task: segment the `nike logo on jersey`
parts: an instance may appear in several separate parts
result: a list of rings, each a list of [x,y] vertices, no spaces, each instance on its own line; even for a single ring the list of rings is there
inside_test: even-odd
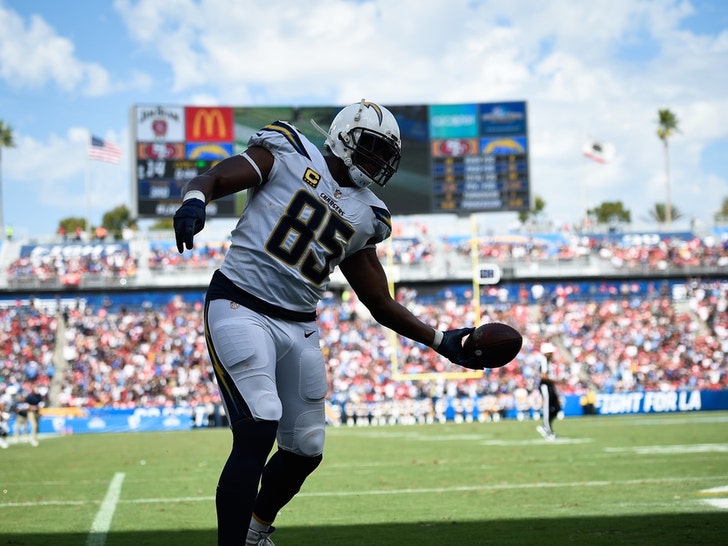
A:
[[[308,338],[316,332],[314,331],[306,331],[308,332],[304,332],[304,337],[307,338]]]

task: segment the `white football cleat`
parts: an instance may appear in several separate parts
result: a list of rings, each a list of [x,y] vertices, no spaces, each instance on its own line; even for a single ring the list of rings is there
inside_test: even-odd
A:
[[[268,531],[263,532],[254,530],[249,528],[245,543],[245,546],[275,546],[274,542],[268,537],[275,531],[275,527],[271,526]]]

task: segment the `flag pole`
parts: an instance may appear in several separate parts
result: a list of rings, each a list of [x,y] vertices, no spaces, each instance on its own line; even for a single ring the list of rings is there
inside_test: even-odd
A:
[[[85,215],[87,236],[89,241],[91,240],[90,209],[91,209],[91,160],[90,153],[92,135],[89,130],[88,135],[86,157],[86,166],[85,189],[85,194],[86,208]]]
[[[479,326],[482,319],[480,285],[479,258],[479,240],[478,221],[475,213],[471,213],[470,217],[471,225],[470,253],[471,257],[472,283],[473,296],[472,301],[475,315],[474,319],[475,321],[474,326]]]
[[[581,231],[585,232],[588,225],[588,217],[586,199],[585,163],[583,153],[579,154],[579,172],[578,170],[580,192],[581,210],[582,214],[581,223]],[[583,137],[581,147],[583,147],[583,143],[587,141],[587,137]]]

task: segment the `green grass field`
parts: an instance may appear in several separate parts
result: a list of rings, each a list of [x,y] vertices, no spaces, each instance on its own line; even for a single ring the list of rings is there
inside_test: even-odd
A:
[[[325,461],[276,520],[275,544],[282,546],[331,545],[506,545],[725,544],[728,536],[728,412],[707,413],[573,418],[557,422],[558,441],[546,442],[535,432],[535,422],[473,423],[328,429]],[[20,443],[0,452],[0,545],[182,546],[216,544],[214,494],[218,473],[227,455],[231,437],[225,428],[182,432],[66,436],[41,439],[39,448]]]

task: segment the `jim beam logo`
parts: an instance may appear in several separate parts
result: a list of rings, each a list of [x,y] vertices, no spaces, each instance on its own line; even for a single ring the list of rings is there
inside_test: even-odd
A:
[[[184,139],[184,107],[153,106],[136,106],[137,138],[137,142],[182,142]]]

